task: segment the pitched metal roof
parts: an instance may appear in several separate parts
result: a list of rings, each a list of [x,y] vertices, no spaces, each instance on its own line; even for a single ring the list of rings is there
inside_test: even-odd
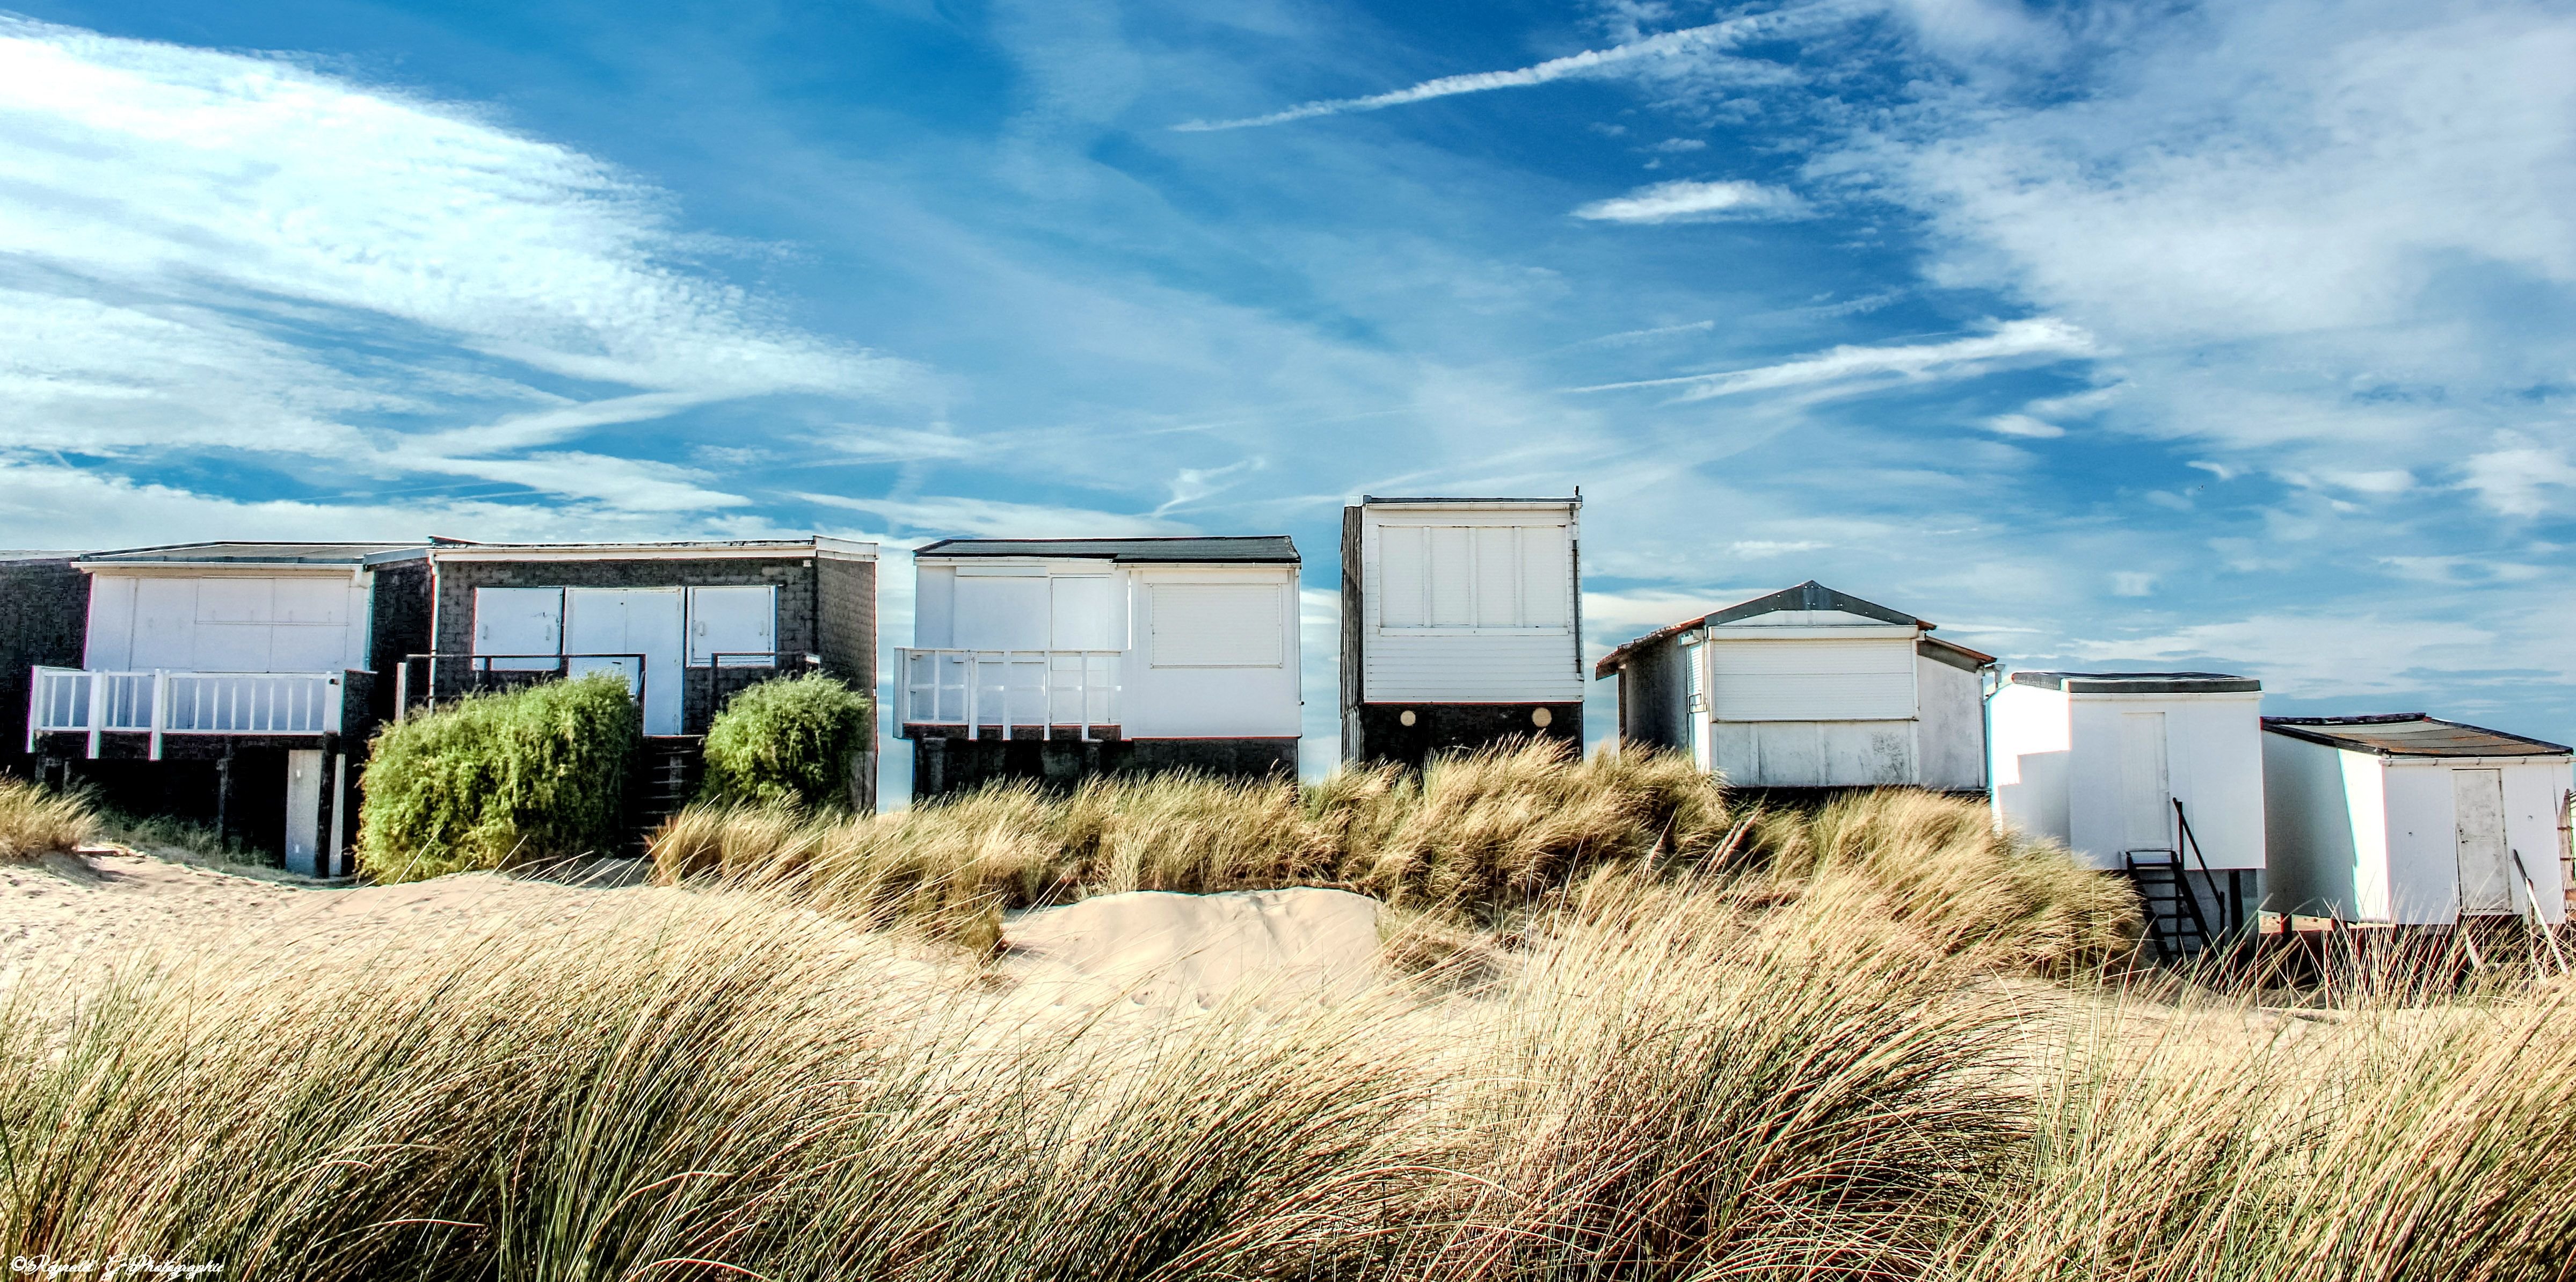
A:
[[[2383,756],[2428,757],[2540,757],[2571,754],[2567,746],[2429,717],[2421,712],[2383,715],[2338,717],[2264,717],[2261,722],[2266,731],[2332,746],[2373,752]]]
[[[2117,693],[2128,694],[2250,692],[2262,690],[2260,680],[2233,675],[2199,672],[2099,672],[2024,671],[2011,674],[2011,683],[2074,693]]]
[[[168,545],[93,553],[80,556],[74,563],[82,567],[219,566],[356,566],[417,557],[427,552],[424,543],[256,542],[229,542],[220,541]]]
[[[1837,611],[1892,624],[1916,626],[1928,632],[1937,625],[1830,588],[1810,579],[1803,583],[1657,629],[1617,647],[1595,664],[1595,680],[1605,678],[1622,665],[1630,654],[1697,627],[1716,626],[1783,611]],[[1984,663],[1994,662],[1994,657],[1946,641],[1939,643]]]
[[[914,557],[991,557],[1105,559],[1120,563],[1196,563],[1299,564],[1301,559],[1290,536],[1273,536],[1035,539],[964,538],[943,540],[915,549]]]

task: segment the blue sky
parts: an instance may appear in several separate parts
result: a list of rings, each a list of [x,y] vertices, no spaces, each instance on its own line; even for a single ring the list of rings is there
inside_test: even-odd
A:
[[[1775,4],[980,3],[378,6],[24,3],[0,29],[0,545],[87,548],[209,537],[673,537],[819,531],[886,543],[888,645],[909,638],[908,547],[944,535],[1291,532],[1307,552],[1309,732],[1329,734],[1334,530],[1359,492],[1583,492],[1590,645],[1811,577],[1922,616],[2021,667],[2215,667],[2264,677],[2273,712],[2425,710],[2571,741],[2571,514],[2576,498],[2576,11],[2564,4],[1839,2]]]

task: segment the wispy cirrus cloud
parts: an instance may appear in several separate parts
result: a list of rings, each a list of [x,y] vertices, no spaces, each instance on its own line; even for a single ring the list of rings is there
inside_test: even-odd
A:
[[[2059,319],[2044,317],[2000,323],[1988,334],[1933,344],[1843,345],[1811,356],[1751,369],[1602,384],[1568,390],[1587,393],[1650,388],[1680,388],[1685,401],[1882,376],[1916,379],[1974,372],[1999,361],[2098,355],[2100,347],[2088,332]]]
[[[1586,220],[1636,224],[1652,224],[1725,218],[1797,218],[1809,213],[1806,202],[1789,190],[1741,180],[1685,181],[1652,184],[1622,196],[1590,202],[1575,209],[1572,216]]]
[[[1535,86],[1570,78],[1612,74],[1647,64],[1704,60],[1755,38],[1780,37],[1845,16],[1855,6],[1830,2],[1753,15],[1663,33],[1596,50],[1588,50],[1520,68],[1440,77],[1400,89],[1370,95],[1312,101],[1263,115],[1224,120],[1187,122],[1171,127],[1177,132],[1205,132],[1269,126],[1320,117],[1370,111],[1452,96]]]
[[[788,394],[839,400],[883,394],[909,377],[904,364],[779,323],[758,300],[702,265],[725,247],[679,229],[666,195],[581,151],[521,134],[479,111],[354,82],[287,60],[103,36],[21,19],[0,18],[0,330],[27,337],[0,350],[0,383],[11,409],[0,445],[76,450],[97,458],[145,451],[269,455],[296,473],[475,475],[604,507],[667,511],[741,503],[697,476],[605,441],[574,452],[548,448],[724,401]]]
[[[1192,534],[1192,527],[1150,515],[1135,515],[1061,506],[1021,503],[957,496],[885,499],[811,493],[793,496],[807,503],[871,514],[902,530],[941,536],[1041,538],[1054,537],[1127,537]]]

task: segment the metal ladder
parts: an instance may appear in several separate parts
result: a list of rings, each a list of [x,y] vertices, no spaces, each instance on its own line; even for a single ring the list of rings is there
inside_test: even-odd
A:
[[[2173,850],[2140,848],[2121,852],[2124,869],[2143,903],[2148,937],[2162,956],[2176,960],[2204,950],[2210,942],[2209,925],[2186,876],[2186,867],[2180,854]]]
[[[703,771],[703,736],[655,736],[644,739],[633,805],[629,815],[632,853],[643,853],[647,839],[670,817],[694,799]]]

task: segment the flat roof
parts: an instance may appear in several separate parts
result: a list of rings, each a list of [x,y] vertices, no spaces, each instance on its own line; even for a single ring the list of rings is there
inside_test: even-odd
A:
[[[595,560],[678,559],[816,555],[873,560],[877,545],[822,536],[797,539],[686,540],[559,543],[503,543],[444,538],[433,539],[430,554],[439,560],[591,559]]]
[[[1377,496],[1363,494],[1360,499],[1361,506],[1384,505],[1432,505],[1564,507],[1578,507],[1581,501],[1579,496],[1557,497],[1465,497],[1443,496]]]
[[[2129,694],[2255,692],[2262,689],[2260,680],[2235,675],[2201,672],[2095,672],[2023,671],[2010,674],[2011,683],[2074,693],[2118,693]]]
[[[74,563],[84,568],[125,568],[195,566],[217,567],[222,566],[357,566],[409,559],[427,552],[423,543],[259,542],[216,541],[118,550],[80,555]]]
[[[2435,718],[2420,712],[2378,715],[2338,717],[2263,717],[2264,730],[2308,741],[2391,756],[2430,757],[2541,757],[2571,754],[2568,746]]]
[[[1302,560],[1289,535],[1182,537],[1041,539],[998,539],[966,538],[942,540],[914,550],[914,558],[1035,558],[1104,559],[1119,563],[1197,563],[1298,564]]]

